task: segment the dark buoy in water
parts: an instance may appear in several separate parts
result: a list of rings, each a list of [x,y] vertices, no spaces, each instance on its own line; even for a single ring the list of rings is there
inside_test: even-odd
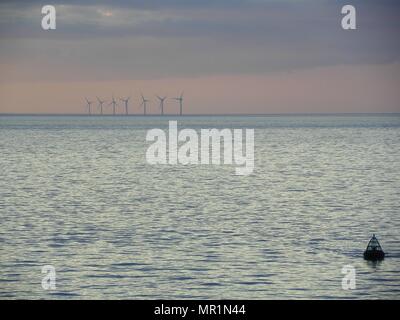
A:
[[[380,245],[378,240],[375,236],[375,234],[373,234],[373,236],[370,240],[368,244],[367,248],[364,253],[364,259],[374,261],[383,260],[385,256],[385,254]]]

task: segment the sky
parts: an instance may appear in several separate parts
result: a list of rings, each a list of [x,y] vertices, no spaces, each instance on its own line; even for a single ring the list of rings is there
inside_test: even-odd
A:
[[[184,90],[184,112],[188,114],[224,114],[235,113],[256,114],[279,113],[400,112],[400,2],[391,0],[337,0],[168,0],[64,1],[60,0],[40,1],[33,0],[21,1],[3,0],[0,4],[0,113],[86,113],[85,96],[89,99],[132,96],[131,113],[140,113],[140,93],[149,99],[150,113],[160,113],[155,95],[177,96]],[[41,30],[41,7],[47,4],[55,5],[57,15],[57,30]],[[357,30],[343,30],[341,26],[341,7],[350,3],[356,8]],[[173,114],[179,111],[178,103],[172,99],[166,101],[165,112]]]

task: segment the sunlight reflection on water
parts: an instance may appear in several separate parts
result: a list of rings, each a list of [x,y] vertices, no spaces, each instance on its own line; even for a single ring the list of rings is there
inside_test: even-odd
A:
[[[0,298],[52,298],[69,299],[90,298],[146,299],[163,298],[242,298],[246,299],[289,298],[399,298],[400,284],[400,215],[400,120],[400,116],[252,117],[183,117],[177,121],[180,128],[255,128],[255,170],[252,176],[235,176],[233,166],[151,166],[145,163],[146,130],[152,128],[167,128],[169,117],[19,117],[3,116],[0,120],[0,207],[1,221]],[[362,253],[372,233],[376,233],[389,257],[380,263],[372,264],[362,260]],[[41,290],[41,265],[53,264],[57,271],[57,290],[53,292]],[[347,264],[355,265],[357,272],[357,290],[344,292],[341,287],[341,268]]]

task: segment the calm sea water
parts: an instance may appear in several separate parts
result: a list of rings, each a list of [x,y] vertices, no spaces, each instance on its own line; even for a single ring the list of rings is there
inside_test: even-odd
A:
[[[178,128],[255,128],[255,170],[252,176],[235,176],[233,166],[150,166],[145,160],[147,130],[151,128],[167,128],[169,117],[0,116],[0,298],[70,298],[77,299],[234,298],[253,299],[306,298],[400,298],[400,115],[381,116],[183,117],[178,119]],[[363,260],[362,254],[372,233],[376,233],[388,256],[383,262],[374,264]],[[44,291],[41,286],[43,265],[53,265],[56,269],[57,288],[53,291]],[[356,290],[342,290],[343,265],[353,265],[356,270]]]

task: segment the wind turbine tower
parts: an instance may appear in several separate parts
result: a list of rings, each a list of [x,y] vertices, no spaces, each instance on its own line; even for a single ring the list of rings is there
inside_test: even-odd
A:
[[[128,114],[128,103],[131,97],[127,97],[126,99],[122,98],[119,99],[124,102],[125,106],[125,112],[127,116]]]
[[[113,105],[113,115],[117,114],[116,113],[116,109],[117,103],[113,95],[112,98],[112,99],[109,105]]]
[[[161,97],[157,95],[158,100],[159,98],[160,104],[161,115],[164,115],[164,102],[167,97],[166,96],[162,97]]]
[[[91,115],[91,104],[94,102],[87,100],[89,99],[85,98],[86,102],[87,102],[88,114]]]
[[[149,102],[149,100],[145,99],[143,95],[144,94],[141,94],[142,100],[141,107],[143,104],[144,115],[146,115],[147,111],[147,102]]]
[[[182,116],[183,112],[183,91],[180,96],[172,99],[179,101],[177,102],[179,102],[180,110],[180,116]]]
[[[98,103],[98,107],[100,108],[100,112],[102,116],[103,114],[103,105],[106,101],[107,100],[102,100],[97,97]]]

